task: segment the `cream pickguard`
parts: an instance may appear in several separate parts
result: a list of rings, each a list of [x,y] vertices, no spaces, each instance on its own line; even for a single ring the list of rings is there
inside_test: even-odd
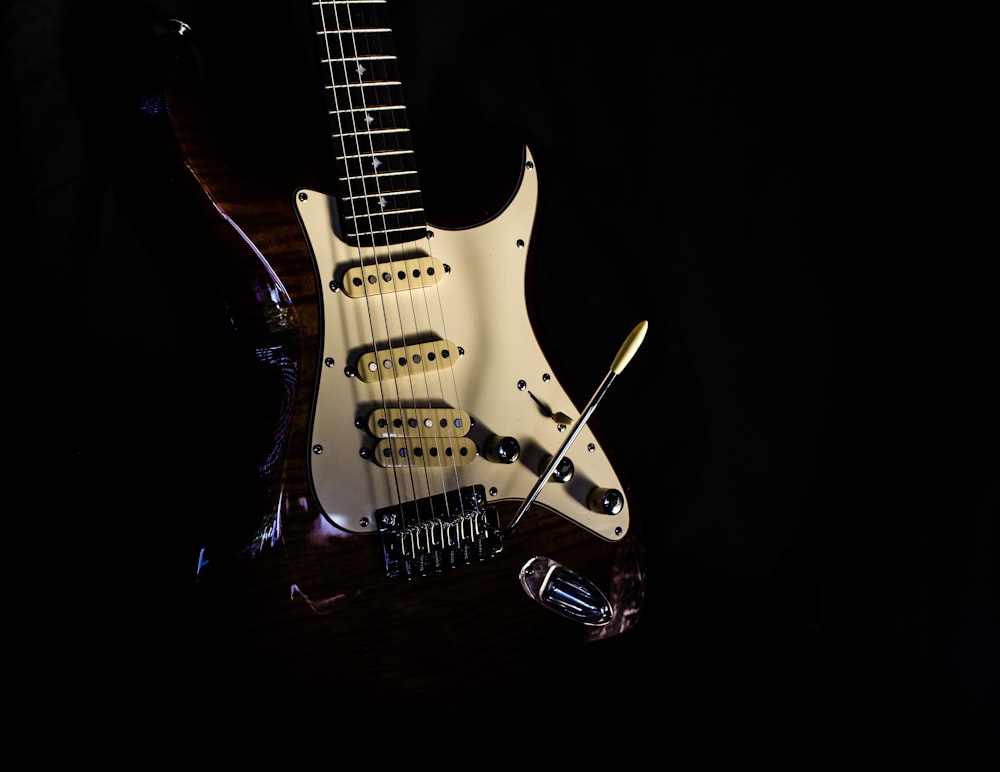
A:
[[[535,337],[525,299],[525,265],[537,201],[537,179],[531,154],[526,150],[521,181],[509,204],[492,220],[460,231],[429,228],[426,239],[374,250],[350,246],[338,236],[337,200],[314,190],[298,190],[294,202],[315,263],[321,293],[320,368],[310,427],[310,475],[312,488],[324,516],[316,518],[315,539],[378,532],[375,512],[470,486],[482,486],[488,505],[522,501],[579,416],[579,410],[558,382]],[[549,480],[535,502],[605,541],[619,541],[629,529],[629,509],[623,486],[590,429],[584,426],[565,457],[573,466],[568,481]],[[518,448],[516,461],[504,463],[494,451],[500,438],[508,438],[501,448]],[[617,500],[611,507],[588,503],[609,489]],[[424,534],[432,546],[438,534]]]

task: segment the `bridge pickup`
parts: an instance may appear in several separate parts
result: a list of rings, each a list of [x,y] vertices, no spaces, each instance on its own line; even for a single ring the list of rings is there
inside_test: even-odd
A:
[[[445,267],[441,261],[432,257],[424,256],[398,260],[387,259],[373,264],[354,267],[345,272],[341,282],[345,294],[352,298],[361,298],[374,294],[392,293],[430,287],[437,284],[446,273]]]
[[[502,550],[502,539],[496,506],[487,506],[484,486],[477,485],[376,511],[375,515],[383,545],[386,573],[389,578],[412,578],[440,572],[460,566],[484,561]]]
[[[385,468],[411,467],[426,468],[448,466],[463,466],[472,462],[478,453],[475,444],[471,439],[463,437],[423,437],[405,438],[393,437],[377,441],[372,450],[372,461]]]
[[[407,407],[405,408],[375,409],[367,416],[367,429],[373,437],[459,437],[467,434],[471,426],[471,421],[467,412],[450,408],[428,408]]]
[[[459,354],[459,348],[452,341],[439,339],[430,342],[385,348],[363,354],[358,358],[356,369],[357,376],[365,383],[376,383],[380,380],[402,378],[451,367]]]

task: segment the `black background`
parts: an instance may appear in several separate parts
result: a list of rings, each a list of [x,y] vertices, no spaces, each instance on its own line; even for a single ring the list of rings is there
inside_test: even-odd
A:
[[[710,5],[588,9],[577,3],[427,1],[390,8],[429,220],[438,224],[477,220],[504,198],[521,142],[536,153],[542,196],[533,267],[540,330],[580,393],[590,394],[633,324],[649,319],[649,337],[594,416],[623,459],[650,556],[650,604],[628,650],[628,679],[613,685],[596,676],[590,701],[574,702],[578,742],[615,757],[639,746],[672,763],[693,751],[704,760],[780,760],[801,768],[861,759],[960,769],[985,769],[997,727],[995,526],[997,511],[997,373],[987,253],[967,237],[978,215],[959,173],[978,177],[968,60],[939,19],[879,14],[852,7],[763,11]],[[186,608],[200,511],[225,490],[224,370],[219,363],[212,294],[197,263],[158,264],[125,215],[112,167],[122,160],[141,167],[146,149],[121,123],[158,19],[184,18],[208,50],[221,98],[247,105],[239,142],[261,142],[269,158],[295,157],[301,92],[286,82],[298,71],[295,37],[281,4],[34,0],[9,4],[4,17],[8,381],[15,471],[11,476],[15,610],[27,689],[13,709],[43,731],[30,733],[29,753],[44,766],[65,750],[107,767],[214,738],[229,752],[372,725],[328,694],[332,722],[299,703],[251,699],[266,673],[211,680],[219,662],[196,662],[203,633]],[[489,734],[506,747],[538,731],[522,696],[483,696],[506,707]]]

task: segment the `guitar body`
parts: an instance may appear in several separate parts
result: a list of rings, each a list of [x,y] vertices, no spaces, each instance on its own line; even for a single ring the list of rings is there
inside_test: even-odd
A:
[[[526,150],[519,181],[506,206],[490,220],[460,230],[421,225],[418,236],[367,249],[345,232],[349,218],[317,169],[255,163],[225,143],[201,94],[200,77],[183,35],[173,34],[161,111],[154,111],[171,149],[171,198],[182,203],[171,228],[182,228],[192,256],[213,261],[237,347],[248,364],[234,399],[248,414],[234,443],[232,468],[240,468],[226,512],[211,514],[199,579],[213,623],[221,625],[227,653],[256,675],[380,701],[405,697],[462,697],[486,689],[515,688],[571,671],[635,624],[643,604],[645,571],[640,530],[629,508],[626,486],[590,425],[584,426],[565,455],[573,471],[565,481],[550,480],[514,528],[514,514],[579,417],[581,407],[561,384],[535,333],[527,290],[528,262],[538,194],[535,164]],[[608,599],[610,616],[596,625],[571,619],[532,599],[523,587],[522,567],[540,555],[589,580]],[[621,493],[613,512],[594,506],[595,490]]]

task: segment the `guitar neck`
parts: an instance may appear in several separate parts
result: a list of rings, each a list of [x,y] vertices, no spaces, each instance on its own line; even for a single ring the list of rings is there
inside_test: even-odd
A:
[[[335,169],[341,238],[353,246],[374,248],[416,240],[425,236],[426,223],[389,21],[385,0],[313,0],[319,62],[325,88],[328,122]]]

